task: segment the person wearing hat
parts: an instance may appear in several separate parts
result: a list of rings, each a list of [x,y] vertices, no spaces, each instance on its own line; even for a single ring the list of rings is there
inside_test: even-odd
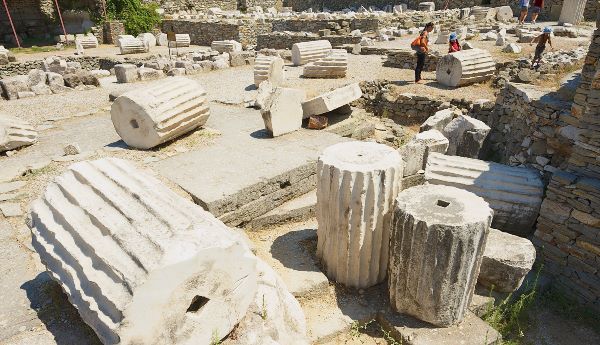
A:
[[[424,30],[420,34],[411,44],[411,48],[416,51],[417,61],[415,71],[415,83],[420,83],[422,78],[421,79],[421,74],[425,64],[426,55],[428,54],[429,50],[428,44],[429,40],[428,34],[434,29],[434,25],[431,21],[425,25]]]
[[[551,38],[552,29],[549,27],[544,27],[542,34],[537,36],[530,44],[537,43],[534,57],[532,61],[532,67],[537,64],[536,68],[539,67],[541,61],[542,55],[546,47],[547,42],[550,46],[552,50],[553,48]]]
[[[457,34],[454,32],[452,32],[449,36],[449,49],[448,53],[451,53],[461,51],[462,48],[458,40]]]

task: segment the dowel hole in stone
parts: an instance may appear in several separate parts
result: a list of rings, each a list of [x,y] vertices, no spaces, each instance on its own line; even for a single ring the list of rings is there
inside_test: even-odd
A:
[[[442,200],[437,200],[437,206],[443,207],[444,208],[450,205],[450,203]]]
[[[139,126],[137,120],[133,119],[131,120],[130,121],[130,125],[135,129],[139,128]]]
[[[197,312],[209,302],[208,298],[202,296],[196,295],[192,300],[191,305],[187,308],[186,312],[191,313],[195,313]]]
[[[446,71],[449,76],[451,74],[451,70],[449,69]]]

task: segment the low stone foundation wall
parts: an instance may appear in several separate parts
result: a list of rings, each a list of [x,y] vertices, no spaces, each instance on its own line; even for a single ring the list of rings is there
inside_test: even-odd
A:
[[[387,60],[384,64],[384,66],[401,68],[408,69],[414,69],[416,66],[416,62],[417,60],[415,51],[410,50],[392,50],[387,53]],[[424,71],[435,71],[438,61],[440,57],[433,54],[427,56],[425,63]]]
[[[213,41],[222,40],[233,40],[240,41],[240,24],[232,21],[207,21],[185,20],[164,20],[162,24],[162,31],[167,32],[172,31],[178,34],[189,34],[190,36],[191,44],[196,45],[210,46]]]
[[[484,117],[476,116],[491,127],[491,131],[487,139],[486,147],[488,151],[484,158],[513,166],[524,164],[544,172],[547,176],[557,168],[564,168],[571,153],[572,147],[577,130],[576,126],[577,120],[569,114],[569,103],[555,98],[553,94],[530,85],[510,83],[502,89],[496,100],[496,110]]]
[[[256,49],[258,50],[266,48],[271,49],[292,49],[293,44],[303,42],[321,40],[326,40],[330,41],[333,47],[340,47],[346,44],[355,44],[359,43],[361,39],[360,37],[344,36],[325,36],[321,37],[317,35],[312,35],[308,36],[300,34],[294,35],[274,32],[269,34],[264,34],[258,35],[257,40]]]
[[[316,19],[278,19],[273,21],[273,31],[282,31],[305,32],[318,33],[319,30],[328,29],[333,31],[346,29],[353,30],[359,29],[363,32],[371,31],[375,32],[384,26],[384,21],[376,18],[357,18],[353,19],[338,19],[334,20]]]
[[[103,69],[104,70],[109,70],[114,67],[114,65],[122,63],[130,63],[140,65],[146,61],[150,60],[154,57],[149,57],[142,59],[123,58],[119,59],[103,58],[90,56],[74,57],[71,56],[63,58],[69,62],[80,62],[82,69],[91,70]],[[27,75],[31,69],[42,69],[43,61],[41,60],[32,60],[30,61],[11,63],[7,65],[0,66],[0,79],[7,77],[19,75]]]
[[[600,246],[600,180],[580,176],[570,173],[559,171],[554,173],[546,191],[546,197],[542,205],[536,231],[532,240],[536,246],[539,258],[544,264],[544,268],[547,272],[552,273],[555,279],[555,284],[562,286],[564,291],[576,297],[581,301],[588,303],[597,310],[600,310],[600,277],[599,272]]]

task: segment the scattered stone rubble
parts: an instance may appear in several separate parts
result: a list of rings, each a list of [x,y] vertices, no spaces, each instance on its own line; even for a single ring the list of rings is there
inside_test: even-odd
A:
[[[0,114],[0,153],[2,152],[14,150],[18,148],[34,144],[37,141],[38,135],[37,131],[28,123],[10,115]]]

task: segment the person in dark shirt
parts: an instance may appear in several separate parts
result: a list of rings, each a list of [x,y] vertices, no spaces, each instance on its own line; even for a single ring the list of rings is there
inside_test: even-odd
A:
[[[434,25],[431,21],[425,25],[424,30],[420,34],[411,44],[411,48],[416,51],[417,61],[415,72],[415,83],[420,83],[422,79],[421,74],[424,67],[426,57],[429,52],[429,45],[428,47],[429,38],[428,34],[433,31]]]
[[[534,24],[536,23],[537,18],[539,15],[544,6],[544,0],[533,0],[533,4],[531,18],[531,23]]]
[[[532,61],[532,67],[538,68],[541,61],[542,55],[546,47],[547,42],[550,46],[552,50],[553,48],[551,38],[552,29],[549,27],[545,27],[542,34],[536,37],[530,44],[537,43],[534,57]]]
[[[461,51],[462,48],[458,40],[457,34],[453,32],[452,32],[449,37],[449,49],[448,53],[451,53]]]

